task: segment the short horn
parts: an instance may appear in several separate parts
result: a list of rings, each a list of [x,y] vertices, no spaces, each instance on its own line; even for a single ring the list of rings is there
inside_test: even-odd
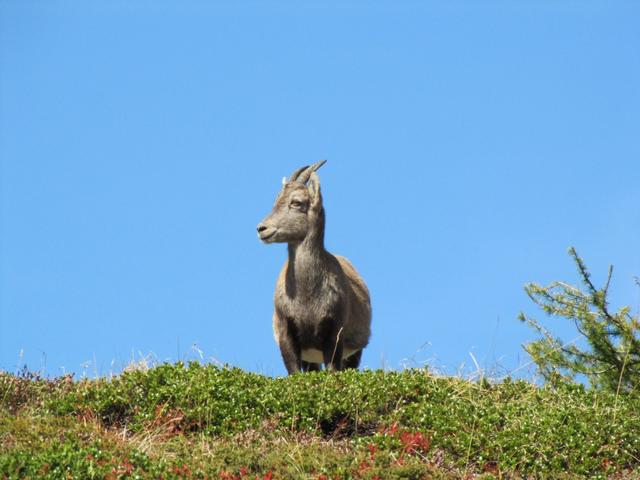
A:
[[[326,160],[321,160],[304,169],[299,175],[295,181],[303,184],[306,184],[310,177],[312,173],[316,171],[326,163]]]
[[[290,176],[288,181],[291,182],[292,182],[296,181],[300,174],[304,171],[310,167],[308,166],[304,166],[300,168],[299,168],[293,172]]]

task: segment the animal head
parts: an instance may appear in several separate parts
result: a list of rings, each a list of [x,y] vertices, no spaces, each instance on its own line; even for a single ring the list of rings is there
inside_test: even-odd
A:
[[[322,214],[322,201],[319,178],[315,172],[327,161],[322,160],[312,165],[301,167],[293,172],[288,180],[284,177],[282,187],[275,201],[272,211],[257,227],[258,237],[265,243],[301,242],[320,219]]]

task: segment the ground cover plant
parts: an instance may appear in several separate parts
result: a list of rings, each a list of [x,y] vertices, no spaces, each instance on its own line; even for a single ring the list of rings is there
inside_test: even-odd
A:
[[[17,374],[0,373],[0,478],[99,479],[219,479],[223,480],[328,479],[585,478],[640,479],[640,324],[628,306],[612,312],[607,299],[612,269],[603,287],[596,288],[582,259],[571,249],[584,288],[557,281],[545,287],[534,283],[525,286],[528,294],[549,316],[572,320],[583,337],[581,346],[556,338],[534,318],[521,316],[541,337],[525,346],[546,383],[542,386],[521,380],[477,381],[434,375],[427,370],[315,372],[278,378],[195,362],[158,365],[150,369],[141,363],[115,377],[74,380],[72,375],[47,380],[25,370]]]
[[[158,478],[275,479],[474,478],[640,478],[632,472],[640,467],[640,397],[632,392],[623,395],[564,382],[542,388],[523,381],[473,382],[458,378],[436,376],[423,369],[398,372],[374,371],[300,374],[284,378],[272,378],[232,368],[180,363],[159,365],[148,370],[131,371],[112,378],[75,381],[69,376],[48,380],[27,374],[0,374],[0,478]]]

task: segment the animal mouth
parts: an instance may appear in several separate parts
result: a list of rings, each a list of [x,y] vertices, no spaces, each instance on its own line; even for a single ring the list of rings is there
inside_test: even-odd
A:
[[[273,238],[277,232],[277,229],[273,228],[268,228],[258,233],[260,240],[266,243],[270,243],[269,240]]]

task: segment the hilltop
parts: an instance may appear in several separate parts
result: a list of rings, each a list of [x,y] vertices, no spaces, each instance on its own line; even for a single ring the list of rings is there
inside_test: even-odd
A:
[[[568,478],[640,478],[640,437],[640,396],[633,394],[617,395],[572,384],[543,388],[523,381],[473,382],[458,378],[437,376],[424,369],[398,372],[372,371],[318,372],[283,378],[272,378],[232,368],[180,363],[159,365],[148,370],[127,372],[109,379],[75,380],[70,376],[47,380],[28,373],[17,375],[0,372],[0,478],[150,478],[269,479]]]

